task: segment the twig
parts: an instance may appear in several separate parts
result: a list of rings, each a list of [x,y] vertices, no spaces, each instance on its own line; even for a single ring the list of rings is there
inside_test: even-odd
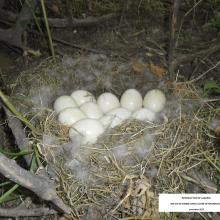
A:
[[[54,41],[61,44],[75,48],[80,50],[89,52],[97,54],[102,54],[109,55],[110,57],[111,53],[105,52],[90,48],[88,48],[78,45],[74,44],[58,38],[52,36],[53,41]],[[45,35],[43,35],[40,33],[36,31],[29,29],[26,30],[29,32],[40,36],[44,36],[45,38]]]
[[[198,8],[198,5],[204,0],[200,0],[194,4],[193,7],[188,10],[184,15],[181,21],[177,37],[176,42],[176,47],[178,44],[178,42],[180,35],[181,30],[185,19],[197,6]]]
[[[119,16],[119,14],[115,13],[111,13],[109,14],[103,15],[99,17],[89,17],[84,19],[72,18],[74,19],[64,18],[48,18],[48,23],[50,27],[57,28],[64,28],[69,27],[73,28],[84,27],[89,27],[94,26],[105,23],[106,22]],[[15,22],[16,18],[17,20],[17,15],[9,11],[4,10],[0,9],[0,18],[10,22]],[[39,18],[35,18],[39,21],[43,21],[44,19],[40,17],[37,17]]]
[[[171,77],[172,78],[173,78],[174,72],[174,70],[171,65],[174,58],[175,48],[176,43],[175,36],[177,21],[178,12],[179,10],[180,0],[174,0],[173,7],[172,17],[171,21],[170,34],[170,39],[169,48],[168,59],[169,69],[169,73]]]
[[[181,176],[186,180],[194,183],[199,185],[201,187],[207,192],[205,193],[216,193],[217,191],[217,186],[206,177],[201,175],[202,174],[197,173],[192,170],[189,172],[187,172],[187,174],[182,173]]]
[[[212,46],[211,46],[207,49],[202,50],[194,53],[190,54],[183,55],[176,59],[172,61],[171,65],[173,66],[171,67],[174,71],[176,69],[178,65],[188,62],[189,62],[196,58],[196,57],[200,57],[205,56],[207,57],[216,52],[220,50],[220,43],[218,42],[217,42]]]
[[[30,217],[43,216],[55,214],[58,213],[55,210],[47,208],[34,208],[30,209],[17,207],[15,208],[0,208],[0,216],[3,217]]]
[[[203,73],[198,76],[198,77],[186,82],[187,83],[194,83],[202,78],[208,73],[212,70],[216,68],[216,67],[220,65],[220,61],[218,61],[215,65]]]
[[[70,213],[71,209],[63,203],[63,201],[57,196],[55,188],[52,182],[48,181],[50,180],[45,177],[47,176],[38,176],[18,166],[14,160],[11,160],[6,157],[1,153],[0,154],[0,172],[7,178],[14,182],[32,191],[38,195],[41,198],[47,201],[50,201],[57,207],[62,211],[66,213]]]

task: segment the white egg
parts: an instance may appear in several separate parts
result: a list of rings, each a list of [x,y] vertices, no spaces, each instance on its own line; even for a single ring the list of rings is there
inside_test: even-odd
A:
[[[110,115],[104,115],[103,117],[98,120],[103,124],[105,128],[109,128],[111,124],[112,120],[113,122],[114,116]]]
[[[143,121],[148,121],[152,122],[155,121],[156,117],[156,113],[146,108],[142,108],[140,109],[139,109],[132,114],[132,118]]]
[[[79,134],[82,135],[82,144],[92,144],[96,142],[98,137],[104,132],[104,127],[102,123],[98,120],[97,119],[93,119],[85,118],[87,119],[83,119],[77,122],[70,128],[69,133],[69,137],[73,140],[75,136]]]
[[[137,110],[141,108],[143,104],[143,102],[142,95],[135,89],[129,89],[127,90],[122,94],[120,102],[122,107],[126,108],[130,111],[132,111],[132,112]]]
[[[103,123],[104,127],[108,127],[112,128],[121,124],[124,120],[129,119],[130,115],[131,117],[131,112],[128,110],[124,108],[120,107],[121,108],[116,108],[110,111],[104,116],[99,120]]]
[[[84,90],[75,90],[77,91],[73,91],[71,95],[71,96],[75,101],[78,106],[80,106],[85,103],[88,102],[96,102],[95,98],[92,94],[92,93],[89,92]]]
[[[71,126],[78,121],[87,117],[86,116],[79,108],[67,108],[65,109],[59,113],[58,117],[58,121],[63,124],[67,126]]]
[[[97,104],[92,102],[87,102],[83,104],[80,107],[81,111],[85,113],[88,117],[89,118],[98,119],[102,117],[103,115],[103,113]]]
[[[101,110],[105,113],[111,110],[120,106],[120,103],[118,99],[114,94],[110,93],[104,93],[102,94],[98,97],[97,102]]]
[[[155,89],[148,91],[144,98],[143,104],[145,108],[147,108],[155,112],[161,112],[165,106],[166,102],[166,98],[164,93],[161,90]]]
[[[54,110],[56,114],[57,114],[63,110],[63,109],[67,108],[76,107],[77,105],[73,98],[70,96],[69,96],[63,95],[65,96],[60,96],[59,99],[58,97],[54,103]]]

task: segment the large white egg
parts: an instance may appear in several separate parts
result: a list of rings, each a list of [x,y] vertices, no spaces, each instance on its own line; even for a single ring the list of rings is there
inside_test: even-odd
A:
[[[164,93],[161,90],[155,89],[148,91],[144,98],[143,104],[145,108],[147,108],[155,112],[161,112],[165,106],[166,102],[166,98]]]
[[[58,121],[64,125],[69,126],[71,126],[78,121],[87,117],[86,116],[79,108],[67,108],[65,109],[59,113],[58,117]]]
[[[93,94],[85,90],[75,90],[77,91],[73,91],[71,95],[71,96],[75,101],[78,106],[80,106],[85,103],[88,102],[96,102],[95,97],[92,95]]]
[[[132,114],[132,118],[143,121],[148,121],[152,122],[155,121],[156,117],[156,113],[146,108],[141,108],[139,109]]]
[[[63,95],[65,96],[60,96],[59,99],[58,97],[54,103],[54,110],[56,114],[57,114],[63,110],[63,109],[67,108],[76,107],[77,105],[73,98],[71,96]]]
[[[124,108],[120,107],[121,108],[116,108],[110,111],[104,116],[99,120],[103,123],[103,124],[105,128],[110,127],[110,128],[114,128],[114,127],[119,125],[125,120],[130,118],[131,114],[132,113],[128,110]]]
[[[104,132],[104,127],[102,123],[98,120],[97,119],[93,119],[85,118],[87,119],[83,119],[77,122],[70,128],[69,133],[69,137],[74,140],[75,136],[80,134],[81,136],[82,134],[82,144],[92,144],[96,142],[98,137]]]
[[[111,110],[120,106],[120,103],[118,99],[114,94],[110,93],[104,93],[100,95],[97,100],[97,103],[102,111],[105,113]]]
[[[88,116],[88,118],[98,119],[102,117],[103,115],[103,113],[97,104],[92,102],[87,102],[83,104],[80,107],[80,108],[82,111],[83,112]]]
[[[120,102],[122,107],[126,108],[127,109],[132,112],[137,110],[141,108],[143,104],[143,102],[142,95],[135,89],[129,89],[127,90],[122,94]]]

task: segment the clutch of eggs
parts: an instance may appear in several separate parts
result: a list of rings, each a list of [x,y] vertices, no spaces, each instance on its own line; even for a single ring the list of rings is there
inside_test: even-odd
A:
[[[70,96],[66,95],[60,96],[54,103],[54,110],[60,123],[66,126],[70,127],[69,132],[69,137],[73,140],[75,135],[82,135],[82,144],[92,144],[96,142],[98,137],[108,128],[113,128],[121,124],[123,121],[131,118],[143,121],[153,122],[156,120],[157,114],[164,109],[166,102],[165,94],[160,89],[154,89],[147,92],[143,98],[139,91],[135,89],[127,89],[122,95],[120,101],[114,94],[107,92],[102,94],[96,99],[93,94],[85,90],[74,90]]]

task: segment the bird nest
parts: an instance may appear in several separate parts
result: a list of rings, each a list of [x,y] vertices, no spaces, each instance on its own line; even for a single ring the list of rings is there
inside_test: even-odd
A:
[[[71,214],[65,217],[69,219],[166,219],[167,215],[158,212],[158,193],[185,193],[216,192],[216,184],[213,178],[217,172],[212,165],[219,162],[219,155],[215,146],[214,135],[210,129],[210,119],[219,113],[212,103],[202,97],[196,88],[186,83],[166,83],[152,82],[148,88],[143,84],[144,74],[135,75],[125,66],[116,69],[116,62],[112,65],[103,62],[106,58],[101,57],[101,64],[92,60],[89,66],[97,77],[90,79],[90,84],[81,78],[80,85],[97,95],[104,90],[112,91],[119,95],[126,88],[130,87],[122,84],[128,81],[118,79],[130,79],[133,84],[135,76],[136,87],[143,93],[157,83],[167,94],[168,103],[166,109],[158,116],[158,120],[154,123],[128,120],[113,129],[107,130],[94,145],[81,146],[78,140],[70,142],[68,136],[68,128],[58,123],[53,112],[50,108],[51,104],[58,92],[49,97],[50,103],[42,110],[42,114],[38,117],[31,116],[32,120],[35,119],[35,124],[42,133],[42,137],[37,140],[39,151],[50,169],[54,171],[58,194],[68,206],[72,208]],[[62,61],[56,61],[56,65],[42,65],[36,68],[31,75],[37,77],[36,72],[62,72],[71,70],[71,74],[73,85],[67,88],[68,91],[79,86],[76,72],[80,62],[85,66],[85,59],[78,58],[77,62],[63,65]],[[57,86],[57,92],[65,85],[65,80],[61,82],[55,77],[52,84]],[[103,74],[97,72],[102,66],[104,73],[111,74],[115,77],[108,77],[109,82],[104,81]],[[71,66],[68,70],[65,65]],[[20,78],[20,83],[25,81]],[[95,62],[96,67],[92,66]]]

